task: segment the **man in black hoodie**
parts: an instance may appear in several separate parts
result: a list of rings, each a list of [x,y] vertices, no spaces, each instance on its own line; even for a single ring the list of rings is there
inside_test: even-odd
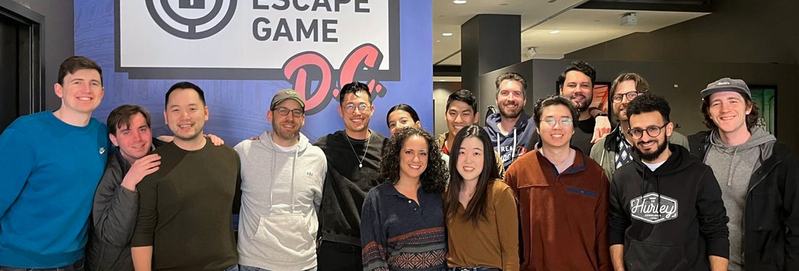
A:
[[[673,132],[674,126],[669,120],[670,109],[667,101],[661,97],[648,93],[640,96],[629,103],[626,110],[630,126],[628,132],[634,147],[634,162],[623,166],[615,172],[611,184],[609,215],[609,234],[611,257],[615,270],[727,270],[729,247],[726,211],[721,196],[721,191],[711,169],[689,153],[683,146],[668,144],[668,138]]]

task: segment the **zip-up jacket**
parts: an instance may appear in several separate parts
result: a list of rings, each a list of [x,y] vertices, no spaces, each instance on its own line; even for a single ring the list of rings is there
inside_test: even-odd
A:
[[[624,265],[628,271],[643,270],[709,270],[709,255],[729,258],[728,222],[720,189],[711,169],[689,154],[688,150],[681,146],[669,144],[671,154],[667,160],[653,172],[636,156],[633,162],[619,168],[614,174],[610,190],[609,227],[610,245],[624,244]]]
[[[495,113],[489,116],[486,120],[486,125],[484,128],[487,132],[495,148],[494,150],[499,153],[501,159],[506,170],[515,160],[528,151],[533,149],[530,141],[536,130],[534,119],[522,111],[512,131],[509,132],[508,135],[503,135],[497,125],[501,122],[501,117],[500,113]]]
[[[754,170],[749,184],[744,211],[744,225],[745,237],[744,244],[745,266],[747,270],[799,270],[799,163],[794,155],[786,145],[779,143],[761,144],[760,166]],[[703,131],[688,137],[691,147],[691,153],[703,161],[710,145],[711,131]]]

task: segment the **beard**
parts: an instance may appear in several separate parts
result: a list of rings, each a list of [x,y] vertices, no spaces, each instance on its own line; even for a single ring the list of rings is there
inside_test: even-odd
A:
[[[582,93],[578,92],[574,92],[569,98],[572,102],[575,108],[578,112],[582,112],[586,110],[590,107],[590,105],[592,102],[592,97],[588,97]],[[576,97],[582,97],[582,101],[580,102],[574,101],[575,96]]]
[[[498,106],[498,107],[501,117],[506,118],[511,118],[509,119],[517,118],[521,113],[522,109],[519,104],[513,101],[511,101]],[[514,110],[508,110],[505,105],[509,105],[511,104],[516,105],[516,109]]]
[[[657,145],[657,149],[654,151],[650,153],[643,153],[637,145],[641,145],[644,143],[648,143],[644,142],[637,143],[635,147],[633,148],[635,153],[643,160],[646,161],[651,161],[656,159],[664,152],[668,145],[668,141],[664,139],[663,143]],[[657,141],[653,139],[647,142]]]
[[[279,137],[284,140],[290,141],[291,140],[299,137],[299,123],[285,122],[283,123],[288,124],[292,124],[297,126],[298,128],[295,130],[287,130],[280,126],[280,124],[276,125],[273,125],[273,132]]]

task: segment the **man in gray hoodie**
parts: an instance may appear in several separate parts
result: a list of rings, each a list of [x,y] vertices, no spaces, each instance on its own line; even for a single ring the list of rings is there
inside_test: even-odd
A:
[[[723,78],[709,84],[701,93],[703,100],[701,108],[705,124],[711,131],[700,132],[689,137],[691,152],[700,157],[711,167],[722,191],[722,196],[729,218],[730,259],[729,270],[799,270],[799,186],[799,165],[795,157],[785,145],[776,142],[775,137],[757,125],[758,108],[746,83],[739,79]]]
[[[294,90],[286,89],[276,93],[272,100],[270,109],[267,113],[267,119],[272,125],[272,131],[265,131],[256,140],[245,140],[234,147],[241,159],[242,191],[242,202],[240,214],[238,246],[240,270],[245,271],[262,271],[317,270],[316,251],[316,240],[318,228],[318,212],[322,197],[322,190],[327,168],[326,157],[321,149],[310,144],[308,138],[300,132],[305,122],[305,103]]]

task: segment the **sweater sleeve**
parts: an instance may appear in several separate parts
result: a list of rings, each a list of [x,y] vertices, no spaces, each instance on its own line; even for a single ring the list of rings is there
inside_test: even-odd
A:
[[[122,247],[126,245],[132,236],[135,224],[138,207],[138,193],[121,187],[120,183],[123,178],[120,168],[107,167],[95,193],[92,214],[94,232],[106,243]]]
[[[10,207],[20,194],[34,168],[35,157],[35,153],[31,144],[22,133],[9,126],[0,136],[0,171],[4,175],[0,179],[0,211],[0,218],[4,217]]]
[[[362,260],[364,271],[370,271],[374,270],[381,271],[388,271],[388,264],[387,239],[386,234],[383,229],[382,220],[380,217],[379,193],[377,188],[373,188],[369,193],[363,203],[361,223],[360,228],[362,247]]]
[[[133,236],[131,240],[131,246],[133,247],[154,246],[155,227],[157,223],[157,178],[152,175],[149,175],[142,180],[137,186],[137,190],[139,191],[139,203],[138,216]]]
[[[595,252],[597,255],[599,270],[604,271],[610,271],[613,269],[610,257],[609,248],[608,223],[608,201],[609,183],[605,175],[606,174],[600,174],[600,186],[597,205],[595,209],[595,227],[597,231]]]
[[[517,203],[514,193],[510,187],[506,187],[497,195],[495,207],[496,220],[498,224],[499,233],[498,233],[502,258],[502,271],[518,271],[520,267],[519,254],[518,210]]]
[[[721,195],[721,190],[710,168],[706,166],[705,170],[702,174],[696,203],[697,213],[697,218],[699,223],[700,231],[706,238],[708,254],[729,259],[729,231],[727,225],[728,219]]]
[[[609,245],[623,245],[625,236],[624,235],[626,230],[632,223],[629,217],[624,209],[625,205],[623,194],[623,188],[621,185],[622,180],[620,177],[619,171],[616,171],[612,180],[609,185],[610,187],[608,213],[608,237]]]

